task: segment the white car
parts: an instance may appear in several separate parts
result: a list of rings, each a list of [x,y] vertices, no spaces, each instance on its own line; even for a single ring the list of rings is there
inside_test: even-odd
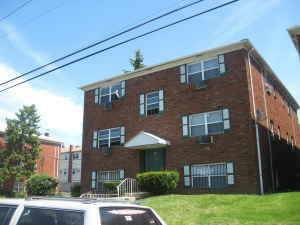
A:
[[[0,199],[0,225],[166,225],[156,212],[150,208],[131,203],[112,200],[67,199],[62,198],[32,198],[28,199]]]

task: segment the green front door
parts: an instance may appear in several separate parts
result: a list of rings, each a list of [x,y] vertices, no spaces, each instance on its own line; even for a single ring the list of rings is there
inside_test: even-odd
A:
[[[165,169],[165,149],[149,149],[144,151],[144,170],[147,171],[161,171]]]

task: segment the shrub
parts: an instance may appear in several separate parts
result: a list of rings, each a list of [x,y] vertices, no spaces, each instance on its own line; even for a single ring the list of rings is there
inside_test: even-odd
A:
[[[110,182],[105,182],[104,185],[105,188],[110,191],[116,191],[117,186],[121,183],[118,181],[108,181]]]
[[[151,193],[155,195],[164,194],[168,193],[174,190],[177,186],[179,179],[179,173],[176,171],[159,171],[157,172],[146,172],[137,174],[137,180],[142,189],[143,190]]]
[[[27,180],[26,185],[27,194],[30,195],[35,195],[42,196],[55,194],[55,190],[58,183],[57,183],[56,179],[47,175],[43,175],[35,174],[37,175],[33,175]]]
[[[81,185],[80,184],[76,184],[72,186],[71,189],[71,196],[74,197],[80,197],[81,193]]]

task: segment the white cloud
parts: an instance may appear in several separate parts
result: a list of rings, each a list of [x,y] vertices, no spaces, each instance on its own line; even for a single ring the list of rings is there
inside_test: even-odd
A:
[[[0,93],[0,128],[4,126],[6,117],[12,117],[16,111],[17,111],[24,105],[28,105],[35,104],[41,117],[41,123],[40,123],[42,130],[49,129],[51,134],[59,134],[60,139],[68,143],[76,141],[76,144],[80,144],[81,140],[82,124],[82,106],[73,102],[72,99],[52,93],[46,90],[36,88],[27,83],[24,84],[5,92]],[[18,75],[16,71],[8,66],[0,63],[0,83],[12,77]]]
[[[225,41],[229,39],[238,33],[242,31],[250,26],[260,19],[269,12],[280,5],[281,0],[269,0],[265,1],[257,0],[253,0],[249,1],[243,1],[238,7],[234,8],[232,12],[229,16],[224,18],[212,36],[216,37],[217,42]]]

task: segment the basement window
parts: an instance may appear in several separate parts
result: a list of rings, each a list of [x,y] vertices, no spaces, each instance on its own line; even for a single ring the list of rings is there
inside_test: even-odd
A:
[[[191,168],[191,184],[192,188],[223,188],[234,183],[234,178],[233,163],[231,162],[229,163],[220,163],[206,164],[192,165]]]

